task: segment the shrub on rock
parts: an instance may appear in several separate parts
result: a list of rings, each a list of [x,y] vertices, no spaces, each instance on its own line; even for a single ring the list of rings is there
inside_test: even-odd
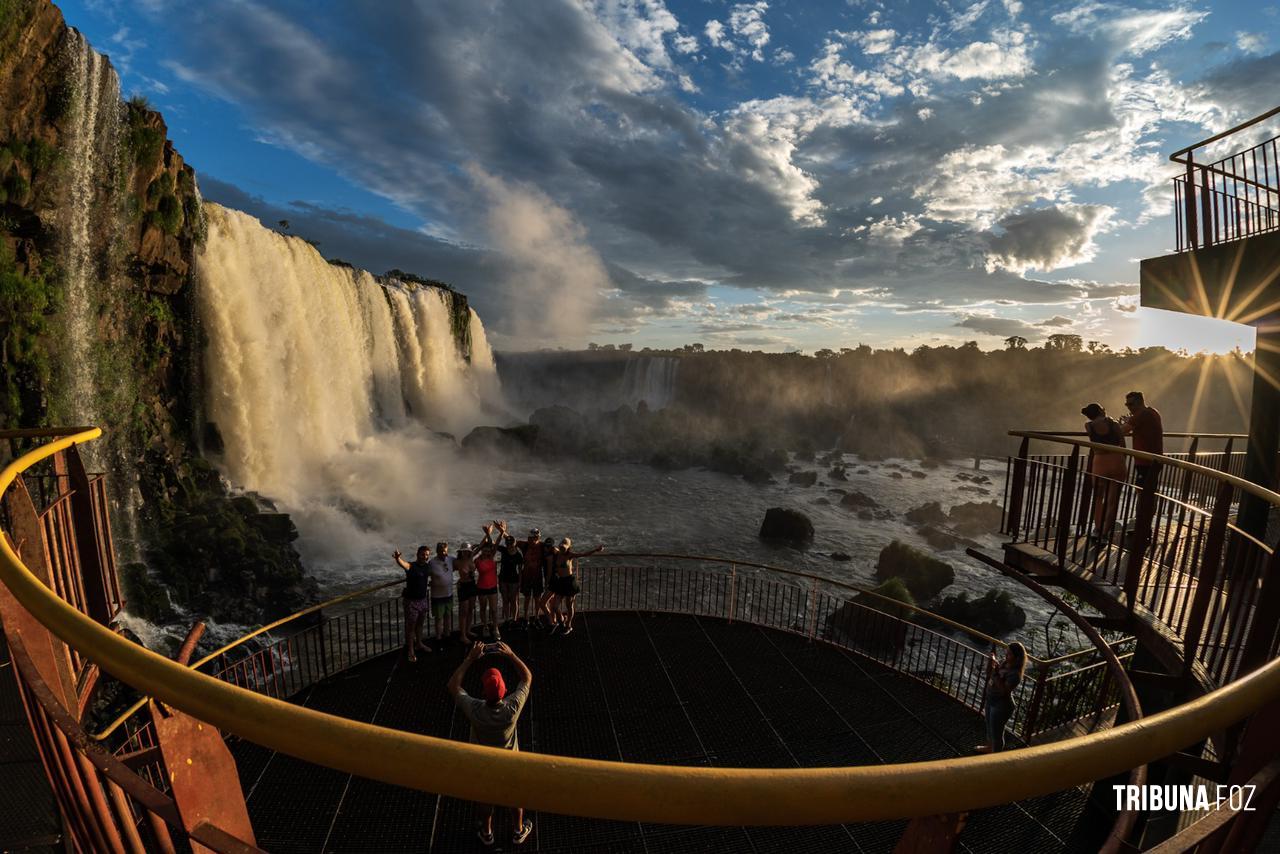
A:
[[[897,577],[903,581],[916,601],[927,601],[932,599],[944,588],[952,584],[955,579],[954,569],[948,564],[907,544],[894,540],[880,552],[875,574],[876,579],[885,580]]]

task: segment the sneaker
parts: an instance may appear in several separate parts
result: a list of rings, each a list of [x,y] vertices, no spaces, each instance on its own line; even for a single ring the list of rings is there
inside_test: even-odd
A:
[[[564,627],[562,634],[566,636],[572,633],[573,629],[574,628],[570,625]]]
[[[477,836],[482,845],[486,847],[494,846],[495,838],[492,830],[487,830],[483,827],[480,827],[477,831]]]
[[[501,641],[502,635],[500,631],[495,627],[492,633],[491,637],[494,642]]]
[[[528,838],[531,833],[534,825],[530,819],[524,819],[522,826],[513,832],[512,844],[516,845],[520,845]]]

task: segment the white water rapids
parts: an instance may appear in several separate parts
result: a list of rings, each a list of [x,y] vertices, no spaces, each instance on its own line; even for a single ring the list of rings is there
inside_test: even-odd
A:
[[[376,279],[366,271],[330,264],[307,242],[270,231],[249,215],[208,204],[208,240],[198,260],[198,302],[206,343],[205,364],[208,418],[219,428],[224,447],[220,462],[234,485],[267,497],[292,515],[302,534],[299,546],[313,573],[345,572],[343,563],[386,551],[409,531],[420,535],[479,519],[478,494],[469,487],[477,476],[476,466],[460,460],[453,441],[436,433],[448,432],[460,439],[476,425],[500,423],[503,410],[494,362],[479,317],[470,311],[470,354],[458,347],[452,327],[453,295],[440,288]]]

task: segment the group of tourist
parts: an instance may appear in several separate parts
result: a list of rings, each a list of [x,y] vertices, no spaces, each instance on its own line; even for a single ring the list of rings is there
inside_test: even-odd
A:
[[[1159,411],[1147,405],[1142,391],[1133,391],[1126,394],[1125,405],[1130,414],[1117,420],[1108,416],[1104,407],[1097,403],[1090,403],[1080,411],[1088,420],[1084,428],[1090,442],[1120,448],[1126,448],[1126,437],[1132,437],[1132,449],[1154,455],[1163,455],[1163,426]],[[1126,454],[1096,448],[1091,451],[1090,470],[1093,483],[1093,504],[1091,540],[1099,545],[1110,540],[1116,521],[1121,487],[1129,478]],[[1156,476],[1159,469],[1157,461],[1144,457],[1135,457],[1133,461],[1133,482],[1140,488]]]
[[[472,743],[518,751],[517,721],[528,699],[532,683],[532,672],[507,644],[501,642],[503,629],[526,628],[567,635],[573,632],[576,598],[581,591],[576,560],[603,551],[603,545],[584,552],[574,552],[571,538],[544,538],[538,528],[531,529],[525,539],[519,541],[509,532],[505,521],[495,520],[481,527],[484,537],[477,546],[466,542],[451,556],[448,542],[437,542],[434,555],[428,545],[419,546],[414,562],[406,561],[399,550],[392,553],[396,563],[404,572],[405,653],[409,662],[416,662],[418,653],[429,653],[442,646],[454,634],[455,596],[459,638],[472,646],[448,682],[448,691],[469,723]],[[520,679],[516,689],[508,691],[501,669],[490,666],[481,675],[482,697],[472,697],[461,686],[469,667],[486,655],[508,658]],[[494,806],[484,806],[476,835],[485,846],[494,845]],[[512,845],[523,844],[533,829],[521,808],[513,813]],[[434,624],[435,647],[427,646],[421,638],[429,614]]]
[[[603,545],[584,552],[574,552],[571,538],[543,538],[538,527],[530,530],[525,540],[517,540],[509,533],[506,522],[496,520],[482,527],[484,537],[477,546],[466,542],[451,556],[448,542],[437,542],[433,556],[428,545],[419,546],[415,560],[408,563],[397,549],[392,556],[405,574],[404,600],[406,657],[413,662],[419,652],[431,653],[434,649],[423,642],[422,633],[429,613],[433,621],[437,646],[446,642],[454,633],[455,593],[459,636],[463,642],[482,639],[500,641],[502,628],[527,628],[568,635],[573,631],[577,596],[580,592],[576,560],[603,551]],[[518,619],[520,600],[523,596],[523,616]]]

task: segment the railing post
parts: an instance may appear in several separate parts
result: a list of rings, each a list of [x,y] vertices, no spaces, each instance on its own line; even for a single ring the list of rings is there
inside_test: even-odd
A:
[[[1194,662],[1209,605],[1216,592],[1217,571],[1222,557],[1230,514],[1233,487],[1223,480],[1219,487],[1211,516],[1204,549],[1197,562],[1196,591],[1183,633],[1184,640],[1183,671],[1187,673]]]
[[[1023,738],[1028,745],[1036,732],[1035,728],[1043,702],[1050,665],[1042,662],[1037,668],[1036,680],[1024,725]]]
[[[1158,464],[1153,464],[1149,470],[1138,498],[1132,545],[1123,586],[1127,601],[1127,607],[1131,614],[1135,606],[1140,581],[1148,548],[1150,543],[1155,506],[1156,485],[1159,475]]]
[[[1247,674],[1267,662],[1280,618],[1280,549],[1276,549],[1268,561],[1247,638],[1244,643],[1236,674]]]
[[[1065,566],[1068,541],[1073,521],[1073,499],[1080,458],[1080,446],[1073,446],[1062,484],[1062,493],[1060,497],[1058,511],[1058,528],[1055,551],[1060,569]]]
[[[729,597],[728,622],[732,624],[736,615],[736,592],[737,588],[736,579],[736,563],[731,565],[731,572],[729,586]]]
[[[1180,500],[1185,503],[1189,500],[1193,474],[1192,470],[1184,469],[1183,476],[1183,481],[1180,490]],[[1197,463],[1196,459],[1199,437],[1192,437],[1189,449],[1187,453],[1188,461],[1193,464]]]
[[[1189,245],[1193,250],[1198,248],[1197,215],[1195,204],[1195,178],[1192,152],[1188,152],[1186,167],[1186,193],[1185,204],[1186,226]]]
[[[808,637],[811,641],[815,638],[818,615],[817,614],[817,602],[816,579],[811,578],[808,602]]]
[[[1024,437],[1021,442],[1018,455],[1013,462],[1013,468],[1007,512],[1006,531],[1012,541],[1017,542],[1020,529],[1020,520],[1025,489],[1029,444],[1029,437]]]

